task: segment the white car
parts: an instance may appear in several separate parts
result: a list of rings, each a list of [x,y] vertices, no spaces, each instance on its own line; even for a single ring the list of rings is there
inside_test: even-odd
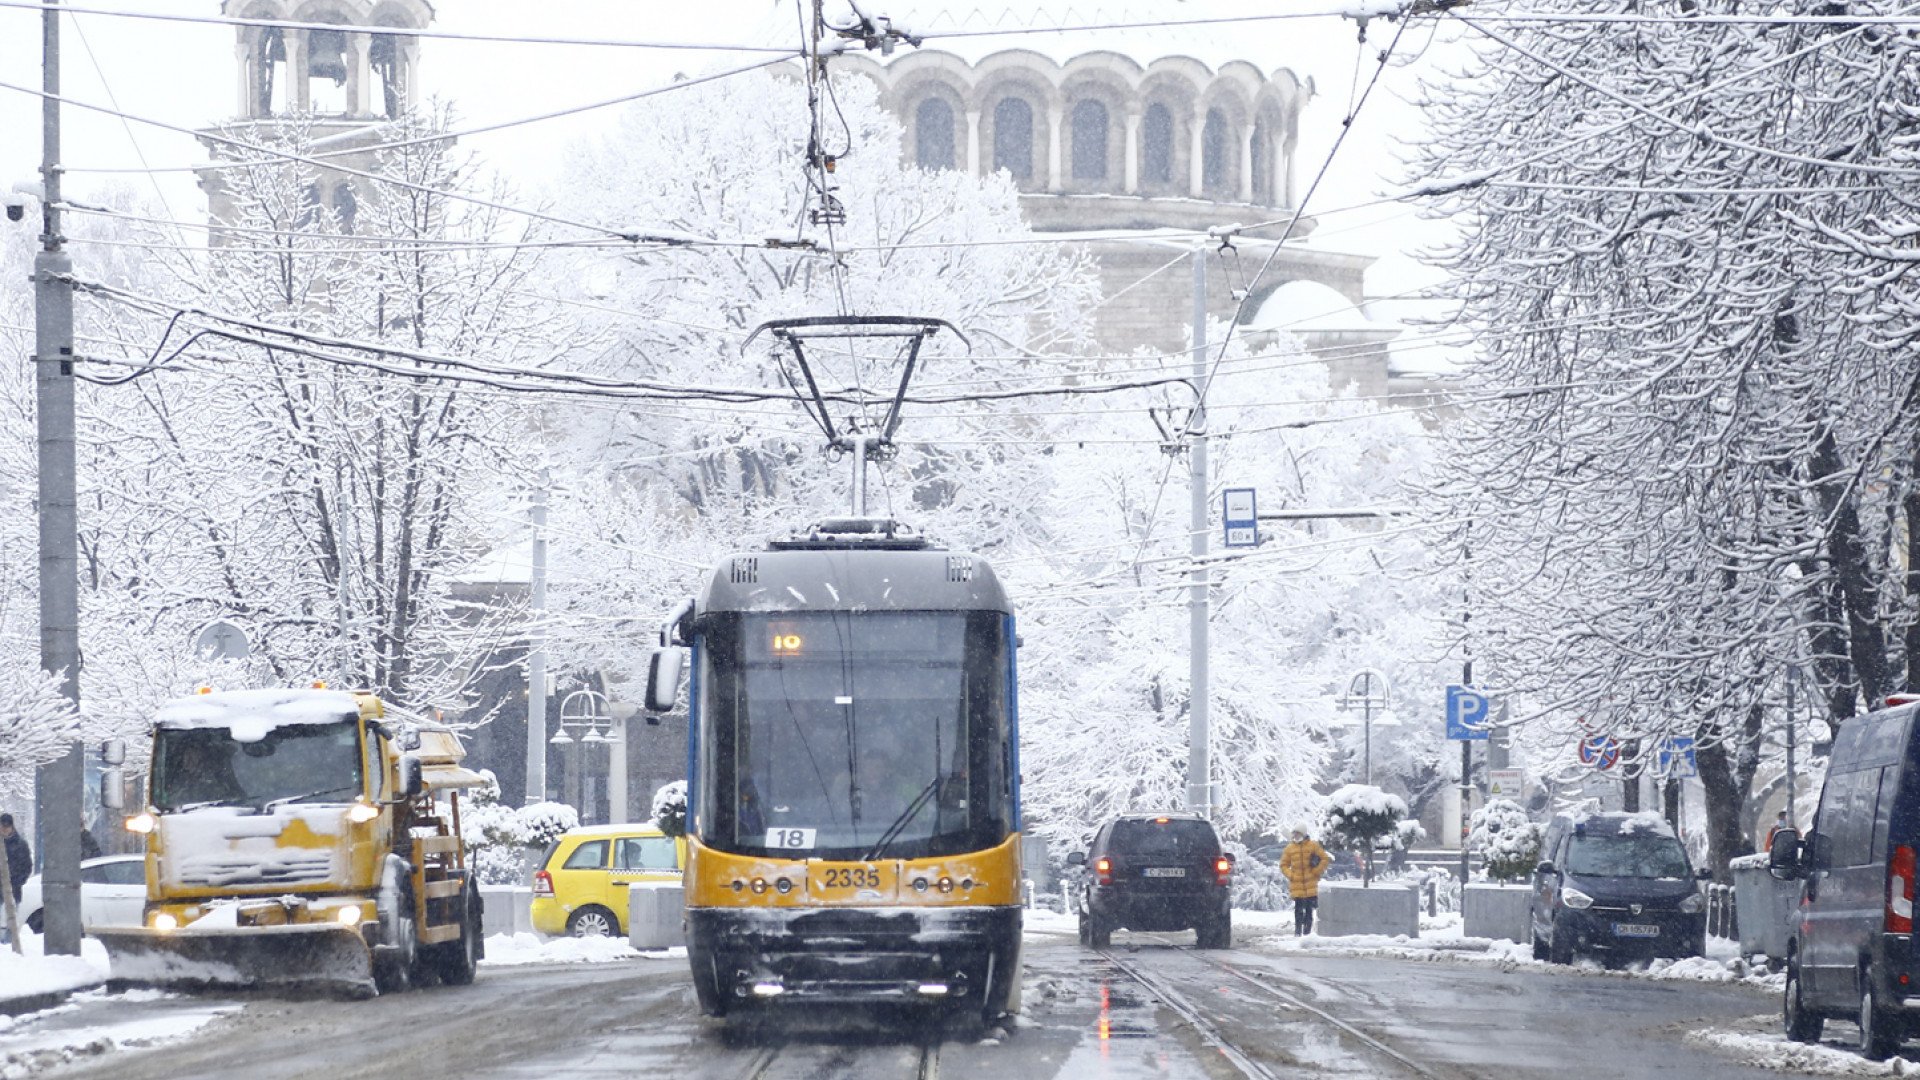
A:
[[[83,929],[88,932],[98,927],[139,926],[143,924],[146,887],[143,855],[130,854],[98,857],[81,862],[81,894]],[[35,874],[24,883],[19,904],[19,914],[22,924],[35,933],[43,932],[42,876]]]

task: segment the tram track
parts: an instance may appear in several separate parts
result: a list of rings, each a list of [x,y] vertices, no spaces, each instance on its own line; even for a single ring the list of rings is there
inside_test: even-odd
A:
[[[782,1053],[797,1044],[783,1042],[758,1048],[747,1060],[741,1071],[736,1074],[737,1080],[779,1080],[786,1074],[777,1067],[783,1064]],[[913,1080],[938,1080],[941,1043],[937,1041],[920,1043],[912,1073]],[[818,1062],[804,1063],[803,1068],[816,1069]]]
[[[1373,1053],[1386,1058],[1410,1074],[1430,1080],[1438,1080],[1437,1074],[1430,1068],[1326,1010],[1234,964],[1205,954],[1192,946],[1168,941],[1169,951],[1190,958],[1212,970],[1239,981],[1271,1001],[1306,1014],[1330,1026]],[[1245,1053],[1184,995],[1170,985],[1165,976],[1147,972],[1139,964],[1116,955],[1110,948],[1095,951],[1127,977],[1144,987],[1208,1043],[1216,1047],[1228,1063],[1249,1080],[1274,1080],[1281,1074]]]

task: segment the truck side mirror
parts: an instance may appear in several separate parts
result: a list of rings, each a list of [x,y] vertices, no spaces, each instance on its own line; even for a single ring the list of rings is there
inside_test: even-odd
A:
[[[1801,837],[1796,829],[1779,829],[1773,836],[1768,852],[1768,868],[1771,875],[1780,880],[1793,880],[1802,876],[1805,868],[1801,865]]]
[[[103,764],[110,767],[117,767],[124,764],[126,756],[126,744],[123,739],[111,738],[104,741],[101,746],[101,759]]]
[[[645,708],[652,713],[671,712],[677,703],[680,683],[685,664],[685,650],[678,647],[666,646],[654,650],[651,654],[645,691]]]
[[[100,797],[102,806],[107,809],[117,811],[123,809],[125,804],[125,779],[123,771],[116,767],[103,770],[100,777]]]
[[[1087,860],[1085,852],[1079,851],[1074,851],[1066,856],[1066,861],[1069,866],[1084,866]]]
[[[412,754],[404,754],[399,761],[399,785],[402,795],[408,799],[416,798],[424,791],[424,785],[420,760]]]

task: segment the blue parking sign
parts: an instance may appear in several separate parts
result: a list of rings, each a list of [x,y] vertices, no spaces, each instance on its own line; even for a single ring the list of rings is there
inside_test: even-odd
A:
[[[1697,777],[1698,773],[1695,755],[1695,741],[1694,737],[1674,736],[1666,739],[1656,752],[1655,770],[1658,775],[1671,779],[1687,779]]]
[[[1486,740],[1490,736],[1487,724],[1490,712],[1490,699],[1464,686],[1449,685],[1446,695],[1446,738],[1456,740]]]

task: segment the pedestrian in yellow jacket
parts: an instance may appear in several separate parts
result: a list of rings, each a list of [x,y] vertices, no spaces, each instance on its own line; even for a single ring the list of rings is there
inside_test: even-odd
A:
[[[1331,864],[1330,856],[1320,844],[1309,838],[1304,828],[1296,827],[1290,831],[1291,842],[1284,847],[1279,866],[1287,882],[1294,904],[1296,935],[1303,936],[1311,932],[1317,901],[1318,883]]]

